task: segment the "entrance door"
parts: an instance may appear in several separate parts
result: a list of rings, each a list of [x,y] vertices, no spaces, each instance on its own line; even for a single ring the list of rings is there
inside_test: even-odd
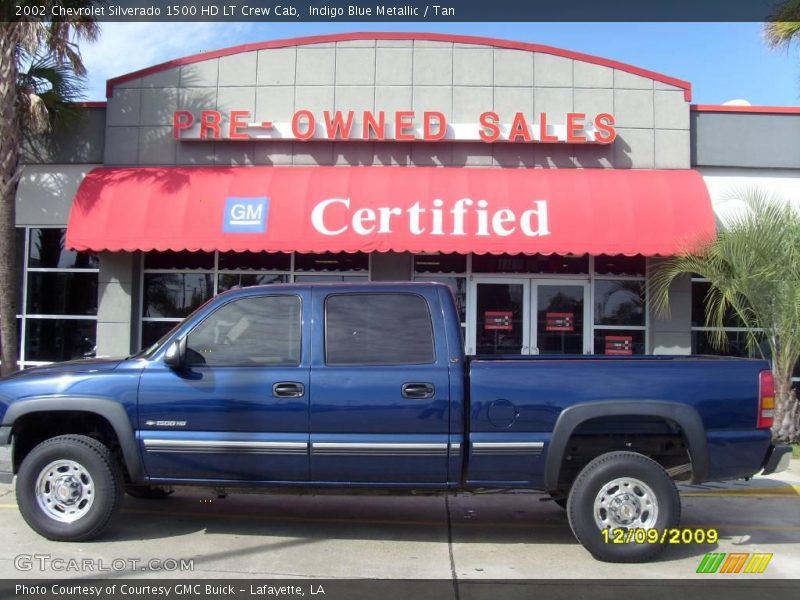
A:
[[[502,279],[490,278],[480,279],[476,278],[472,284],[469,320],[472,324],[469,347],[476,355],[530,354],[529,338],[530,334],[530,281],[525,279]]]
[[[589,321],[588,282],[577,280],[548,279],[488,278],[474,278],[470,290],[469,313],[468,352],[480,355],[551,354],[582,354],[590,352],[589,333],[587,325]]]
[[[555,280],[532,280],[531,285],[531,309],[532,319],[531,346],[533,354],[582,354],[590,352],[587,325],[589,321],[588,282]]]

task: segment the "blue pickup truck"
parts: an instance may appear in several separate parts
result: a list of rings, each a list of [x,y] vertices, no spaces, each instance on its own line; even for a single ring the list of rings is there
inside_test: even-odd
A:
[[[677,527],[681,513],[675,480],[698,482],[746,477],[787,468],[790,448],[771,444],[772,379],[767,362],[706,357],[466,357],[453,294],[447,286],[433,283],[371,283],[320,285],[274,285],[233,290],[213,298],[154,345],[126,359],[91,359],[29,369],[0,380],[0,480],[8,482],[17,474],[16,494],[21,515],[34,530],[52,540],[76,541],[94,538],[105,528],[125,495],[161,499],[176,486],[243,487],[447,492],[486,489],[539,489],[564,508],[576,537],[597,559],[613,561],[645,561],[658,554],[664,544],[609,544],[606,529],[664,529]]]

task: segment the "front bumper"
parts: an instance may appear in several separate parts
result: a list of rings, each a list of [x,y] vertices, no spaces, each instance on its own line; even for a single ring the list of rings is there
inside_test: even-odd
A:
[[[767,475],[783,471],[788,469],[792,456],[792,448],[788,445],[771,446],[764,465],[764,469],[761,475]]]

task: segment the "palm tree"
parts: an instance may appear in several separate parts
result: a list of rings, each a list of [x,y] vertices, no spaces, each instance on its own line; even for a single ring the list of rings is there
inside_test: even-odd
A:
[[[17,367],[18,347],[16,313],[17,283],[15,271],[15,200],[18,183],[22,173],[20,161],[20,147],[25,136],[42,132],[52,124],[58,111],[66,107],[68,102],[74,99],[85,72],[77,44],[80,40],[95,40],[100,28],[94,20],[70,21],[57,20],[46,22],[17,20],[13,13],[14,3],[4,3],[0,9],[0,346],[1,374],[13,372]],[[96,0],[47,0],[36,3],[48,7],[58,4],[74,8],[96,4]]]
[[[792,42],[800,41],[800,0],[787,0],[778,6],[770,17],[770,21],[764,25],[764,34],[767,45],[773,48],[788,48]]]
[[[794,441],[800,438],[800,405],[792,387],[792,372],[800,357],[800,214],[797,207],[760,189],[751,188],[731,194],[743,201],[744,209],[732,217],[718,233],[715,240],[697,249],[668,259],[656,268],[652,280],[653,300],[656,310],[663,315],[669,312],[669,285],[680,275],[695,274],[708,279],[711,285],[706,300],[706,319],[709,326],[720,328],[713,332],[711,342],[718,348],[723,350],[728,340],[722,328],[732,313],[746,329],[748,350],[754,355],[759,355],[763,346],[768,347],[776,388],[776,403],[774,416],[773,435],[777,440]]]

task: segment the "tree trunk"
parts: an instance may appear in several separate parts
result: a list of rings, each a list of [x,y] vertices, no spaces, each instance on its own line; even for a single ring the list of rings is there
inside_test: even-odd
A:
[[[795,442],[800,440],[800,403],[792,387],[791,375],[784,377],[775,377],[775,416],[772,430],[774,439],[783,442]]]
[[[17,184],[21,173],[19,152],[20,136],[20,123],[17,102],[17,47],[19,31],[15,23],[1,23],[0,28],[0,360],[0,374],[5,375],[17,370],[19,342],[17,328],[17,285],[15,251],[15,203]]]

